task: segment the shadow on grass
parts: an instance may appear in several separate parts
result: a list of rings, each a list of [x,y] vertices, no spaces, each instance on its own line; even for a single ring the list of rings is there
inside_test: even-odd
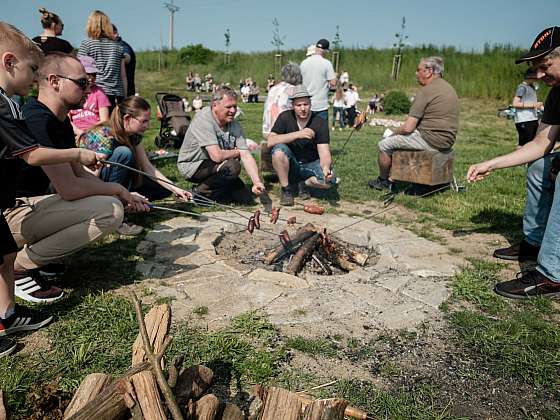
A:
[[[511,244],[519,241],[522,237],[522,224],[523,216],[517,212],[505,211],[501,209],[493,208],[486,208],[470,217],[470,221],[478,226],[472,229],[457,229],[453,231],[453,235],[458,237],[478,233],[486,233],[501,234]]]

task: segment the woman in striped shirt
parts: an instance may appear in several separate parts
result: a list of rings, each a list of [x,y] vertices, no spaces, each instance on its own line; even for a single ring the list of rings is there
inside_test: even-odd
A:
[[[97,76],[96,84],[103,88],[111,103],[110,111],[127,96],[126,88],[127,84],[125,68],[125,58],[123,48],[115,39],[111,22],[108,16],[99,10],[95,10],[90,15],[88,19],[86,30],[88,38],[81,43],[78,53],[78,55],[86,55],[92,57],[96,62],[99,72]]]

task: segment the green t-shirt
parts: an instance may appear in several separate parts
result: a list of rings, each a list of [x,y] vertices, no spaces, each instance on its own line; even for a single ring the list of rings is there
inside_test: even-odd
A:
[[[244,133],[242,128],[238,121],[234,120],[223,129],[219,126],[213,115],[210,107],[205,107],[196,114],[185,135],[180,151],[178,161],[178,167],[181,174],[188,179],[194,175],[202,162],[211,158],[205,148],[212,145],[217,145],[223,150],[231,150],[236,148],[240,150],[248,150]]]
[[[459,101],[456,93],[453,87],[446,81],[440,78],[436,78],[429,84],[421,89],[416,96],[408,115],[420,119],[417,128],[423,139],[434,148],[440,150],[446,150],[451,149],[454,143],[459,126]]]

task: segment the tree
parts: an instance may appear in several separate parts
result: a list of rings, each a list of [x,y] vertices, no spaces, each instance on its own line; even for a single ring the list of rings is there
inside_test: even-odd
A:
[[[280,53],[281,48],[284,44],[285,36],[281,36],[279,27],[279,23],[277,19],[278,18],[273,18],[273,21],[272,21],[274,29],[273,30],[273,37],[271,43],[276,49],[277,53]]]
[[[230,30],[231,29],[227,28],[225,34],[224,32],[225,41],[226,53],[229,53],[229,48],[231,44],[231,37]]]
[[[402,17],[401,27],[401,31],[400,32],[395,34],[396,40],[396,41],[393,45],[393,47],[397,48],[397,52],[396,52],[399,56],[401,53],[401,49],[406,45],[405,42],[408,38],[408,35],[405,35],[406,22],[406,18]]]
[[[333,50],[335,51],[339,51],[342,47],[342,39],[340,33],[339,25],[337,25],[336,28],[336,32],[333,39]]]

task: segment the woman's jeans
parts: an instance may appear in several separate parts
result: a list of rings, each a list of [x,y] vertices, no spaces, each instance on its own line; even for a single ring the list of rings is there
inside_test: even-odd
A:
[[[113,165],[102,167],[100,174],[102,181],[119,183],[131,192],[136,192],[142,195],[151,201],[163,199],[171,195],[171,192],[150,178],[141,175],[141,182],[138,187],[134,187],[134,173],[128,169]],[[136,169],[134,157],[132,150],[126,146],[117,146],[114,150],[111,156],[105,160],[112,162],[119,163]]]

